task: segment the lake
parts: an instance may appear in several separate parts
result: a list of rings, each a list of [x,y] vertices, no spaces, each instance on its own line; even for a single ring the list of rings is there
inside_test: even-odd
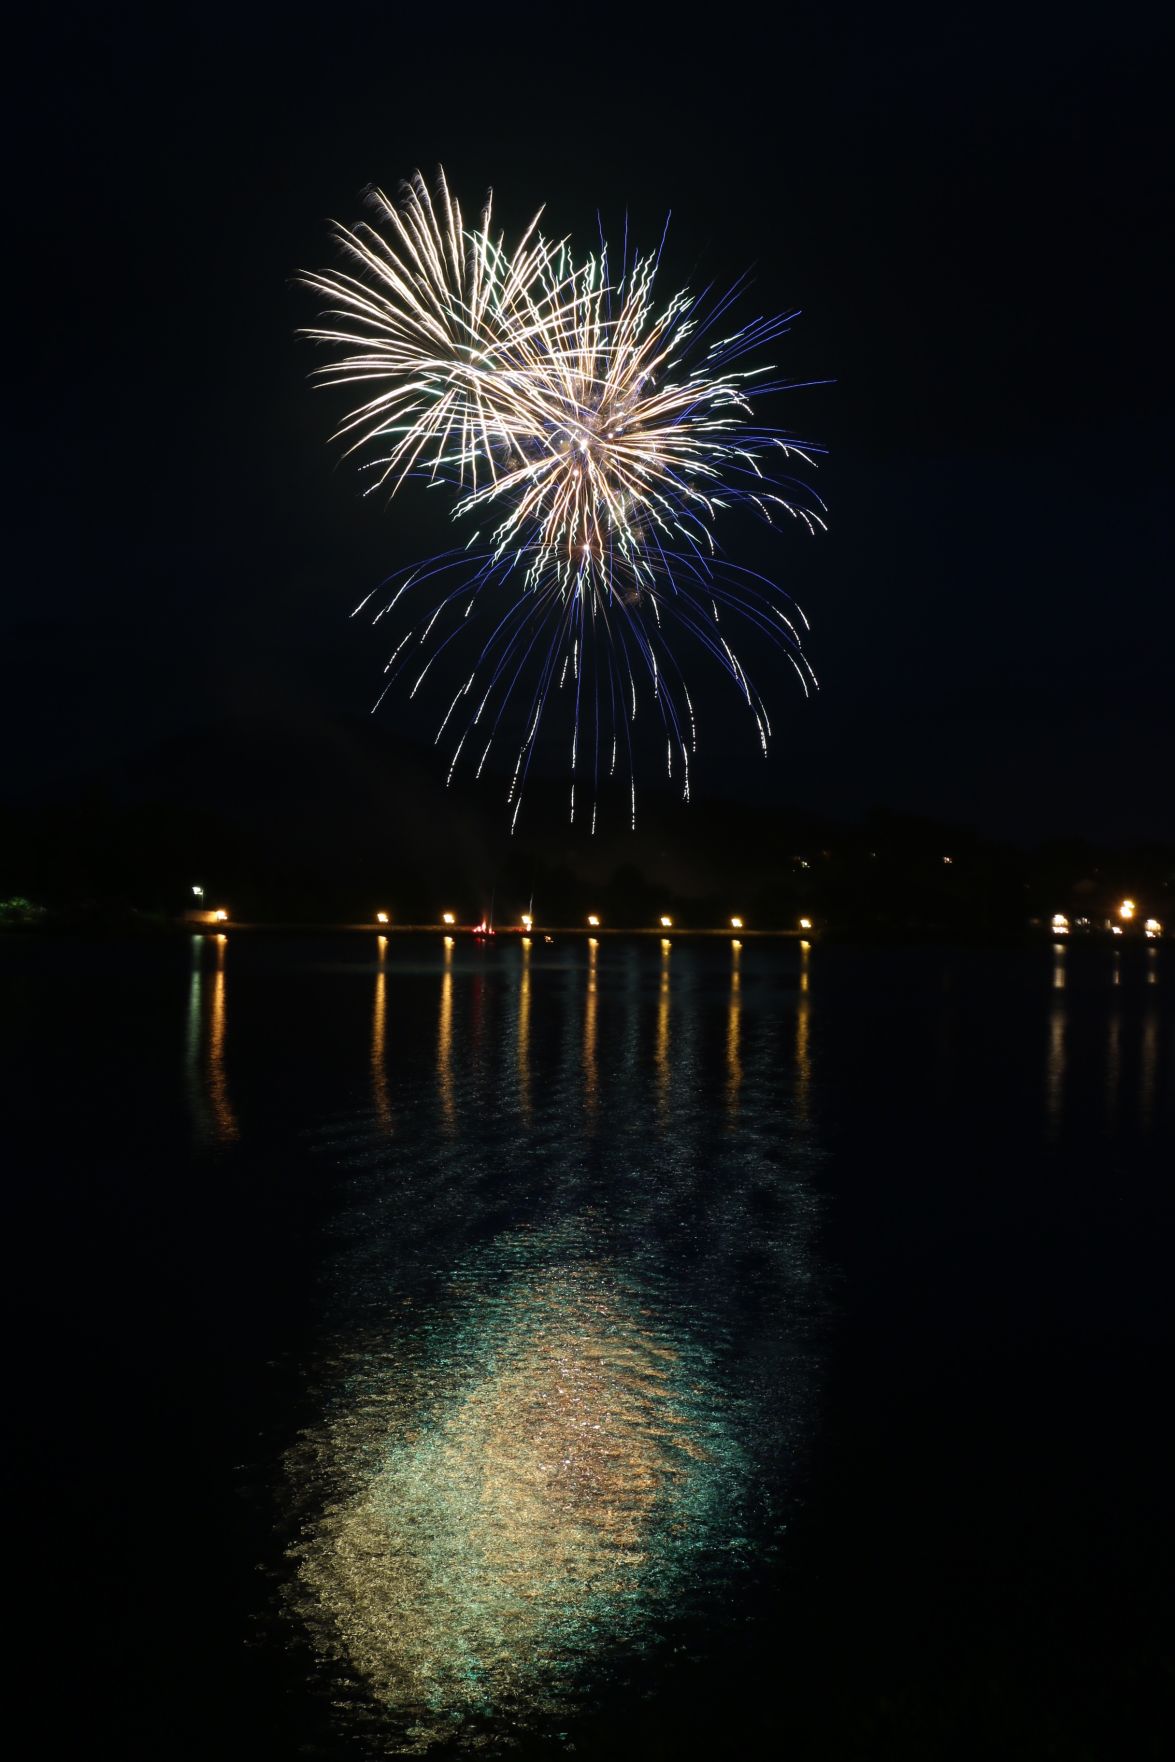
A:
[[[38,1722],[44,1747],[113,1746],[120,1757],[679,1756],[1135,1758],[1169,1753],[1172,1648],[1171,1225],[1175,1140],[1175,953],[1169,944],[880,949],[758,941],[288,937],[228,933],[130,941],[11,936],[1,940],[9,1309],[13,1594],[25,1657],[12,1706]]]

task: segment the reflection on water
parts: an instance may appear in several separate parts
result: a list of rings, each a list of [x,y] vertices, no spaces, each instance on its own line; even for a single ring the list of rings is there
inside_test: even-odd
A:
[[[228,937],[222,932],[212,937],[196,934],[191,939],[186,1045],[186,1082],[189,1104],[195,1117],[197,1136],[229,1143],[240,1135],[236,1115],[229,1096],[225,1066],[226,998],[225,961]],[[204,967],[209,943],[216,952],[208,999],[204,995]]]
[[[521,970],[519,983],[517,1025],[517,1070],[519,1103],[523,1118],[529,1120],[531,1112],[530,1031],[531,985],[531,962],[532,942],[528,935],[521,938]]]
[[[445,1319],[424,1323],[392,1363],[367,1376],[310,1447],[332,1465],[334,1496],[300,1562],[301,1610],[324,1648],[346,1663],[378,1701],[403,1713],[402,1754],[459,1733],[473,1743],[484,1723],[558,1716],[574,1704],[575,1670],[600,1652],[636,1643],[654,1615],[736,1518],[741,1466],[706,1355],[674,1318],[659,1312],[656,1294],[603,1259],[587,1228],[551,1236],[505,1237],[453,1273]]]
[[[800,958],[799,991],[796,1013],[795,1035],[796,1091],[797,1114],[804,1123],[808,1124],[811,1080],[810,1024],[811,966],[811,943],[806,939],[801,939],[799,947]]]
[[[583,1066],[585,1107],[594,1116],[598,1102],[597,1031],[598,987],[598,938],[588,937],[588,968],[583,1031]]]
[[[669,1637],[687,1618],[707,1632],[739,1616],[739,1588],[777,1551],[793,1463],[806,1442],[819,1285],[814,1268],[805,973],[795,1077],[782,1107],[778,1058],[745,1059],[741,948],[716,996],[700,983],[697,951],[655,945],[600,966],[598,939],[550,952],[521,937],[519,949],[443,951],[437,1004],[436,1095],[382,1062],[395,961],[377,970],[371,1058],[389,1087],[374,1086],[370,1153],[351,1153],[355,1196],[328,1284],[341,1312],[318,1365],[320,1420],[289,1455],[294,1530],[289,1602],[328,1670],[336,1703],[377,1731],[371,1754],[421,1753],[441,1742],[492,1753],[574,1715],[640,1658],[673,1657]],[[792,1033],[793,990],[765,989],[764,1046]],[[726,1041],[705,1081],[710,1010]],[[384,1110],[397,1121],[395,1175],[390,1179]],[[649,1035],[649,977],[657,990]]]
[[[312,1386],[318,1419],[290,1455],[290,1605],[323,1663],[331,1698],[376,1755],[424,1752],[439,1744],[491,1754],[571,1728],[579,1711],[600,1707],[633,1672],[662,1692],[658,1669],[684,1634],[703,1666],[715,1629],[740,1619],[791,1510],[794,1462],[807,1445],[823,1315],[813,1175],[823,1163],[817,1135],[836,1070],[833,1035],[848,1036],[849,1057],[877,1059],[877,1011],[858,1028],[860,972],[848,951],[670,940],[599,953],[599,940],[545,946],[528,937],[496,949],[453,943],[411,957],[380,956],[371,1006],[371,1112],[339,1121],[347,1180]],[[1079,1131],[1147,1132],[1165,1105],[1169,1044],[1152,952],[1059,947],[1031,951],[1032,966],[970,981],[988,1002],[976,1036],[939,976],[928,988],[923,954],[895,956],[886,977],[962,1023],[946,1074],[1023,1136],[1022,1168],[1041,1163],[1040,1129],[1058,1160]],[[195,967],[189,1009],[209,1079],[223,1053],[223,966],[219,1024]],[[387,1020],[408,1017],[425,997],[430,1019],[387,1060]],[[991,1084],[990,1045],[1001,1045],[1020,1083]],[[895,1051],[889,1075],[916,1088]]]
[[[1064,992],[1066,983],[1066,945],[1059,942],[1054,944],[1051,988],[1053,993],[1048,1022],[1048,1044],[1045,1093],[1047,1122],[1050,1138],[1055,1140],[1060,1130],[1064,1096],[1066,1017],[1064,1000],[1059,994]]]
[[[377,936],[377,965],[373,1011],[371,1060],[373,1100],[376,1116],[383,1131],[390,1134],[393,1127],[386,1053],[387,974],[386,969],[388,938],[382,934]]]
[[[659,1117],[663,1122],[669,1106],[671,1077],[670,1056],[670,963],[672,944],[669,938],[662,938],[660,943],[661,957],[658,994],[655,1061]]]
[[[727,1015],[726,1058],[727,1071],[726,1098],[728,1113],[737,1113],[739,1088],[742,1080],[740,1049],[741,1022],[740,969],[741,941],[733,939],[731,945],[731,961],[730,990]]]
[[[437,1076],[443,1122],[447,1132],[452,1133],[455,1126],[454,1082],[452,1064],[453,970],[454,938],[446,935],[443,940],[443,968],[441,978],[440,1002],[438,1026]]]

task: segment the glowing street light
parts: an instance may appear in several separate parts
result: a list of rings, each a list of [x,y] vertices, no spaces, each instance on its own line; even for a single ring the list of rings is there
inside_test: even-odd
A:
[[[1061,935],[1069,933],[1070,926],[1068,917],[1062,913],[1055,913],[1052,919],[1052,929],[1055,934]]]
[[[1160,935],[1163,927],[1161,921],[1156,918],[1152,917],[1145,920],[1144,928],[1146,936],[1152,939]]]
[[[600,919],[598,915],[593,914],[589,914],[587,920],[589,928],[598,928],[600,923]]]
[[[217,923],[223,923],[227,921],[229,916],[228,910],[222,907],[217,909],[214,914],[214,918]]]
[[[660,918],[660,925],[662,929],[668,929],[672,928],[672,917],[663,914]]]
[[[533,927],[533,916],[527,912],[521,915],[521,923],[524,930],[530,932]]]
[[[740,930],[744,927],[743,920],[740,916],[731,916],[730,921],[731,929]]]
[[[812,926],[812,920],[806,916],[799,919],[799,929],[806,931],[811,930]]]
[[[202,885],[193,884],[191,890],[194,897],[201,900],[204,896],[204,889]]]
[[[455,914],[451,912],[447,911],[442,914],[442,922],[449,927],[455,925]]]
[[[1122,901],[1118,909],[1119,915],[1125,923],[1131,920],[1135,917],[1136,905],[1132,899],[1127,898]]]
[[[389,915],[385,912],[376,912],[375,916],[377,923],[384,925],[389,924]]]

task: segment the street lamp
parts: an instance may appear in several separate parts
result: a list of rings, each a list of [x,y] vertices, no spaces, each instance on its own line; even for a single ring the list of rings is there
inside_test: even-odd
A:
[[[191,890],[194,897],[201,900],[204,896],[204,888],[200,885],[193,884]]]
[[[599,915],[589,914],[587,920],[589,928],[598,928],[600,923]]]
[[[811,930],[812,926],[812,920],[806,916],[799,919],[799,929],[806,931]]]
[[[455,925],[455,914],[449,911],[442,913],[442,922],[449,927]]]
[[[385,912],[380,911],[375,914],[376,922],[382,925],[389,924],[389,915]]]
[[[1118,909],[1119,915],[1124,922],[1129,922],[1134,918],[1136,910],[1136,903],[1131,899],[1127,898],[1122,901]]]
[[[214,914],[214,918],[217,923],[223,923],[227,921],[229,916],[228,910],[222,907],[217,909]]]
[[[526,932],[530,932],[533,927],[533,916],[527,912],[521,915],[521,923],[523,928]]]
[[[740,930],[744,927],[743,920],[740,916],[732,916],[730,920],[730,925],[732,929]]]
[[[668,929],[672,928],[672,917],[663,914],[660,918],[660,925],[662,929]]]

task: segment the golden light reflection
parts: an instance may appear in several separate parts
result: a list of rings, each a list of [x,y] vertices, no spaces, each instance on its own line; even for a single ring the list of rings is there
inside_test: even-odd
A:
[[[672,943],[668,938],[661,938],[661,961],[659,981],[655,1062],[657,1077],[658,1110],[664,1116],[668,1109],[670,1094],[670,962]]]
[[[385,967],[388,939],[384,934],[376,937],[378,965],[375,980],[373,1014],[371,1060],[373,1100],[376,1116],[382,1130],[389,1135],[394,1127],[390,1101],[390,1088],[386,1063],[386,1038],[387,976]]]
[[[217,1134],[222,1141],[233,1141],[240,1135],[236,1116],[229,1097],[225,1069],[226,991],[225,961],[227,936],[221,932],[214,939],[216,946],[216,968],[213,976],[209,1026],[207,1070],[208,1074],[208,1092]]]
[[[608,1265],[555,1263],[455,1280],[453,1318],[441,1341],[430,1339],[342,1406],[290,1465],[295,1478],[325,1477],[320,1514],[298,1547],[300,1611],[321,1651],[359,1678],[403,1728],[395,1754],[419,1754],[452,1739],[473,1750],[486,1741],[482,1720],[494,1717],[513,1733],[572,1707],[582,1665],[599,1668],[601,1649],[633,1642],[660,1606],[670,1608],[692,1551],[704,1548],[738,1508],[737,1459],[723,1425],[719,1396],[696,1347],[660,1324],[644,1290],[626,1290]]]
[[[191,939],[191,964],[189,978],[186,1049],[186,1084],[189,1101],[195,1117],[198,1135],[202,1137],[209,1135],[209,1122],[202,1064],[203,1020],[203,970],[204,937],[194,934]]]
[[[731,946],[731,969],[727,1019],[726,1059],[727,1067],[726,1093],[727,1109],[732,1114],[737,1112],[742,1073],[740,1050],[741,1026],[741,980],[740,967],[741,943],[733,938]]]
[[[1066,945],[1057,942],[1054,946],[1054,959],[1052,977],[1052,989],[1057,990],[1064,990],[1066,983]]]
[[[583,1042],[584,1092],[586,1110],[590,1115],[595,1113],[598,1100],[597,1030],[598,984],[597,966],[598,938],[588,937],[588,969],[585,1002]]]
[[[446,935],[443,939],[443,967],[441,979],[437,1056],[438,1084],[443,1121],[447,1131],[451,1132],[455,1124],[455,1107],[452,1059],[453,976],[452,967],[454,939]]]
[[[521,939],[521,964],[518,1003],[517,1063],[519,1102],[524,1117],[529,1121],[532,1109],[531,1094],[530,1049],[531,973],[532,939],[524,935]]]
[[[795,1048],[796,1077],[795,1086],[797,1114],[803,1123],[808,1121],[810,1109],[811,1071],[810,1036],[810,972],[811,944],[805,939],[800,940],[800,964],[796,1019]]]

